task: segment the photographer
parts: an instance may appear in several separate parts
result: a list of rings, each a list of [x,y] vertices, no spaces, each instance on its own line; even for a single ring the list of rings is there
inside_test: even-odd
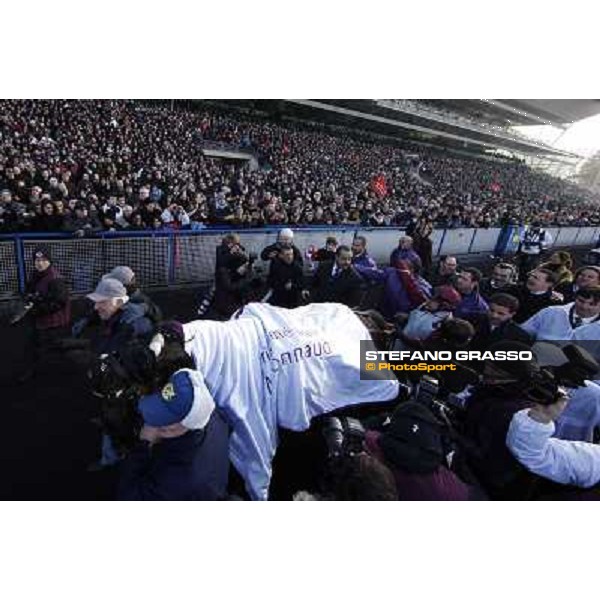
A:
[[[299,264],[301,267],[303,264],[303,259],[302,254],[298,248],[293,244],[294,234],[292,230],[288,228],[284,228],[279,231],[277,236],[277,240],[275,243],[268,246],[263,249],[260,255],[261,260],[266,261],[271,260],[277,257],[279,250],[283,247],[288,247],[293,249],[294,258],[294,262]]]
[[[11,321],[14,325],[27,316],[30,321],[32,328],[27,343],[26,355],[28,364],[27,370],[18,378],[21,384],[33,377],[44,355],[61,339],[68,336],[71,316],[71,307],[68,286],[58,271],[53,265],[49,251],[43,248],[37,248],[34,253],[34,272],[25,289],[26,293],[24,310]]]
[[[229,427],[218,411],[200,373],[190,369],[182,369],[173,374],[168,383],[159,391],[141,398],[138,405],[143,421],[138,442],[121,465],[118,500],[216,500],[225,499],[229,472]]]
[[[506,439],[507,446],[515,458],[532,473],[560,484],[588,488],[600,483],[600,446],[586,442],[568,441],[554,438],[555,430],[555,422],[567,406],[568,400],[566,394],[550,405],[535,404],[532,408],[522,410],[516,413],[511,420]]]
[[[475,387],[473,395],[467,402],[464,421],[464,433],[475,445],[476,450],[467,453],[467,461],[475,474],[494,499],[529,499],[534,495],[536,481],[531,474],[514,456],[509,450],[506,443],[510,423],[516,413],[533,408],[538,404],[553,405],[562,397],[559,384],[575,390],[585,386],[585,380],[598,370],[598,365],[588,353],[574,346],[568,346],[561,349],[554,348],[564,359],[560,365],[550,368],[541,368],[536,358],[526,361],[485,362],[482,383]],[[526,345],[512,341],[498,343],[488,349],[492,351],[523,351],[529,349]]]
[[[246,254],[240,245],[231,246],[229,254],[222,255],[220,264],[216,272],[215,290],[213,308],[217,316],[221,319],[227,319],[247,302],[251,291],[258,289],[261,285],[260,278],[256,277],[252,267],[255,256]]]

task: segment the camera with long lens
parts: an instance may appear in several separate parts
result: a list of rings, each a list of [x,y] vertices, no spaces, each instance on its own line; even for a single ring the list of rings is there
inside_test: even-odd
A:
[[[555,366],[542,366],[538,372],[533,374],[528,380],[524,388],[524,392],[528,399],[539,404],[552,404],[559,400],[564,394],[563,388],[578,388],[584,386],[586,380],[592,380],[597,378],[600,366],[593,356],[582,347],[573,343],[556,350],[562,354],[563,363]]]
[[[440,397],[440,385],[438,380],[429,376],[423,376],[417,383],[413,385],[412,390],[410,395],[412,400],[419,402],[431,410],[434,415],[446,423],[453,422],[455,417],[454,408]]]
[[[326,443],[327,449],[327,454],[329,459],[338,459],[345,456],[352,456],[363,452],[363,443],[365,436],[365,429],[359,420],[351,417],[328,417],[325,421],[322,429],[322,433]]]

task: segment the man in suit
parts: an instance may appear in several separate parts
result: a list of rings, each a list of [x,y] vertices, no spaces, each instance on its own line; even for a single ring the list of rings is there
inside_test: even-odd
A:
[[[281,247],[277,257],[271,261],[270,269],[268,277],[268,283],[272,293],[269,303],[273,305],[285,308],[295,308],[300,305],[301,297],[301,293],[303,289],[303,270],[301,265],[294,261],[294,255],[292,247]]]
[[[533,343],[532,337],[523,329],[512,320],[519,309],[519,301],[514,296],[504,293],[496,293],[490,297],[488,310],[486,315],[482,317],[476,328],[476,333],[471,343],[470,349],[484,351],[494,344],[504,340],[517,341],[529,345]]]
[[[340,245],[336,251],[336,257],[334,261],[327,261],[321,262],[313,278],[311,295],[313,302],[336,302],[344,304],[352,308],[360,304],[364,286],[364,282],[362,278],[352,265],[352,251],[348,246]]]

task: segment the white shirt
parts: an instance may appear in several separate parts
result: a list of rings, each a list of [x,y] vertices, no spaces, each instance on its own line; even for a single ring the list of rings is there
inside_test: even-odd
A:
[[[561,440],[550,437],[554,434],[555,428],[554,423],[542,424],[528,416],[529,409],[524,409],[513,416],[508,431],[506,441],[507,446],[516,459],[532,473],[556,482],[562,484],[588,488],[600,482],[600,446],[591,443]]]
[[[600,340],[600,321],[595,321],[589,318],[589,322],[574,329],[571,324],[570,319],[570,312],[575,303],[570,303],[562,306],[553,306],[542,309],[520,326],[538,341],[549,340],[547,341],[560,340],[566,341],[577,340]]]
[[[360,353],[360,340],[371,340],[367,329],[351,310],[344,305],[331,303],[314,304],[291,310],[253,302],[246,306],[229,322],[195,321],[184,325],[185,348],[192,358],[218,408],[224,412],[233,429],[230,441],[230,456],[233,464],[245,480],[250,495],[255,499],[266,499],[271,475],[271,462],[278,444],[278,427],[299,431],[307,429],[313,417],[339,408],[356,404],[392,400],[398,395],[399,385],[396,379],[361,380]]]

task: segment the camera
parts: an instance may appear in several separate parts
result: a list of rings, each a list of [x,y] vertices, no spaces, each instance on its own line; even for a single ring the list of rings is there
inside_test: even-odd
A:
[[[352,456],[363,452],[363,443],[365,436],[365,429],[359,420],[351,417],[328,417],[325,421],[322,429],[322,433],[326,443],[328,459],[338,459],[344,456]]]
[[[526,396],[531,400],[539,404],[552,404],[559,400],[564,394],[563,388],[576,388],[584,386],[586,380],[593,380],[597,377],[600,366],[593,356],[583,348],[573,343],[560,348],[554,346],[554,351],[560,355],[561,364],[542,365],[539,371],[531,376],[524,389]],[[544,343],[537,346],[543,345],[547,349],[548,344]],[[540,362],[544,363],[543,358]]]

